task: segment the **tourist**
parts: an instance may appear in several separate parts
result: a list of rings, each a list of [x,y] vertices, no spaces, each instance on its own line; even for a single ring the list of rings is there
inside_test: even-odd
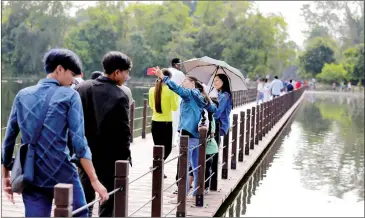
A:
[[[277,76],[274,76],[274,80],[271,83],[271,93],[273,97],[274,98],[280,96],[281,92],[282,91],[284,87],[283,88],[283,84],[281,80],[279,80]]]
[[[215,138],[216,142],[217,142],[219,146],[221,141],[221,137],[227,134],[229,130],[230,126],[230,114],[232,109],[233,109],[231,89],[230,82],[228,78],[225,74],[218,74],[214,77],[213,84],[214,88],[218,91],[218,99],[219,105],[216,112],[214,114],[215,124],[220,124],[216,126],[216,131]],[[212,177],[213,181],[216,181],[218,173],[218,160],[219,158],[217,154],[213,158],[212,169],[212,173],[215,173]]]
[[[333,91],[336,91],[336,84],[335,80],[332,84],[332,87]]]
[[[74,77],[72,83],[71,88],[73,88],[78,84],[84,81],[83,76],[83,74],[82,71],[80,75],[74,75]]]
[[[352,90],[352,86],[350,80],[347,85],[347,88],[350,93]]]
[[[270,81],[266,78],[265,77],[264,84],[264,102],[266,102],[270,101],[271,97],[271,85]]]
[[[168,88],[166,84],[165,85],[159,77],[155,83],[154,87],[150,88],[149,93],[149,105],[153,112],[152,119],[151,129],[153,140],[155,145],[160,145],[164,146],[164,159],[165,161],[170,154],[172,149],[172,137],[173,133],[172,118],[172,112],[177,110],[178,104],[178,96]],[[171,78],[171,73],[166,69],[162,69],[163,75]],[[165,174],[163,178],[168,178]]]
[[[73,210],[87,205],[76,167],[70,161],[70,157],[67,146],[67,135],[69,131],[75,152],[87,174],[91,182],[92,191],[97,192],[103,201],[108,200],[108,194],[106,189],[99,181],[94,169],[91,159],[91,153],[84,135],[84,129],[79,127],[84,121],[82,107],[79,95],[75,90],[69,88],[75,75],[81,75],[81,62],[76,54],[66,49],[52,49],[44,55],[44,67],[47,74],[46,78],[40,80],[37,85],[25,88],[19,91],[14,100],[6,131],[2,148],[2,166],[3,188],[8,199],[14,203],[12,188],[9,172],[12,168],[12,158],[17,134],[21,133],[23,143],[28,143],[21,146],[28,146],[27,170],[23,173],[28,175],[33,169],[34,175],[27,180],[26,186],[22,193],[26,217],[50,217],[51,213],[54,194],[54,186],[59,183],[73,184]],[[75,216],[87,216],[87,208]]]
[[[103,74],[102,72],[98,71],[94,71],[91,75],[91,79],[94,80]]]
[[[296,90],[301,88],[301,82],[298,80],[295,85],[295,88]]]
[[[213,171],[213,165],[212,167],[213,162],[213,158],[215,158],[211,156],[218,156],[218,145],[215,139],[216,126],[215,123],[214,117],[214,113],[208,112],[208,118],[209,122],[207,134],[208,134],[207,140],[206,153],[206,159],[205,180],[205,193],[207,196],[210,192],[210,184],[211,178]],[[215,98],[211,98],[212,102],[218,107],[219,107],[219,103],[217,99]]]
[[[216,106],[212,103],[211,103],[209,98],[205,92],[201,82],[194,77],[189,76],[185,76],[181,86],[179,86],[175,83],[169,79],[169,77],[164,75],[162,71],[157,67],[156,70],[156,76],[160,78],[170,89],[177,94],[182,98],[181,109],[181,117],[186,118],[180,120],[179,127],[180,134],[189,136],[189,146],[188,151],[189,163],[195,170],[198,166],[198,151],[199,137],[198,126],[202,113],[204,107],[210,112],[215,112]],[[194,179],[194,187],[197,187],[198,170],[193,171]],[[187,179],[187,193],[189,190],[189,182]],[[196,190],[192,194],[194,197],[196,194]],[[190,196],[189,199],[193,199]]]
[[[261,102],[259,101],[263,102],[264,96],[264,87],[263,80],[261,77],[258,81],[257,90],[257,94],[256,103],[257,105]]]
[[[127,86],[123,84],[124,85],[118,86],[122,91],[123,89],[123,92],[127,95],[129,103],[129,107],[131,107],[131,106],[134,102],[134,101],[131,90]]]
[[[100,180],[106,187],[111,192],[114,188],[115,161],[119,160],[129,160],[132,166],[131,154],[130,150],[131,132],[129,126],[129,100],[127,95],[119,88],[127,79],[132,66],[132,62],[128,56],[120,52],[112,51],[105,54],[102,61],[104,71],[103,75],[94,80],[88,80],[76,86],[76,90],[79,92],[83,106],[85,121],[85,134],[93,154],[93,161],[97,175]],[[94,192],[90,188],[90,184],[83,169],[80,169],[79,175],[84,188],[87,201],[89,204],[95,197]],[[104,205],[100,205],[98,215],[101,217],[113,217],[114,197],[112,194],[109,199]]]
[[[182,61],[178,58],[173,58],[171,62],[171,67],[169,68],[168,69],[171,74],[171,81],[172,81],[178,85],[181,85],[185,77],[184,73],[180,70],[182,70]],[[181,98],[182,97],[178,96],[178,106],[176,110],[177,111],[173,111],[173,135],[172,142],[173,146],[177,146],[178,144],[179,139],[178,126],[180,118],[180,108]]]
[[[290,79],[288,84],[287,87],[287,92],[289,92],[293,91],[294,88],[292,84],[292,80]]]

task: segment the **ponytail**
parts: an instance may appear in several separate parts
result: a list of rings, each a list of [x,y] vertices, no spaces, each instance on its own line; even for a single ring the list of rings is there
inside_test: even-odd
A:
[[[157,113],[162,114],[162,108],[161,104],[162,96],[162,83],[163,83],[161,79],[159,78],[158,78],[155,83],[154,99],[155,103],[155,109]],[[168,77],[171,78],[171,72],[167,69],[162,69],[163,74]]]

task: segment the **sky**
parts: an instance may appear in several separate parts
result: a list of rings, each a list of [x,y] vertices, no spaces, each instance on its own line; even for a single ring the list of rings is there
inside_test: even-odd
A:
[[[310,2],[308,1],[255,1],[258,8],[261,12],[265,14],[270,13],[281,13],[288,25],[287,29],[289,34],[290,39],[294,41],[300,47],[302,47],[304,39],[304,35],[302,34],[302,30],[306,29],[306,25],[302,16],[300,16],[301,11],[300,10],[303,4]],[[92,1],[72,1],[75,5],[84,7],[89,6],[96,3]],[[153,1],[141,1],[146,3],[150,3]],[[161,2],[163,1],[154,1],[154,3]],[[136,1],[129,1],[132,2],[138,2]],[[76,10],[72,12],[73,14]]]

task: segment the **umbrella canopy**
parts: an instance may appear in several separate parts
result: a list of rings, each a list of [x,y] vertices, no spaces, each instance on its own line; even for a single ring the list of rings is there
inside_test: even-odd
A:
[[[229,78],[232,91],[247,90],[247,87],[244,76],[242,74],[239,70],[227,64],[226,62],[218,60],[206,56],[204,57],[191,59],[183,62],[183,66],[188,75],[193,76],[208,86],[210,91],[212,86],[213,80],[216,74],[225,74]]]

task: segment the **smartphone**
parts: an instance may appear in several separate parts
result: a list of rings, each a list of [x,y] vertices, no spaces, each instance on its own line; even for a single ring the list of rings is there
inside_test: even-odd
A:
[[[155,74],[155,68],[148,68],[147,71],[147,75],[152,76],[156,75]]]

